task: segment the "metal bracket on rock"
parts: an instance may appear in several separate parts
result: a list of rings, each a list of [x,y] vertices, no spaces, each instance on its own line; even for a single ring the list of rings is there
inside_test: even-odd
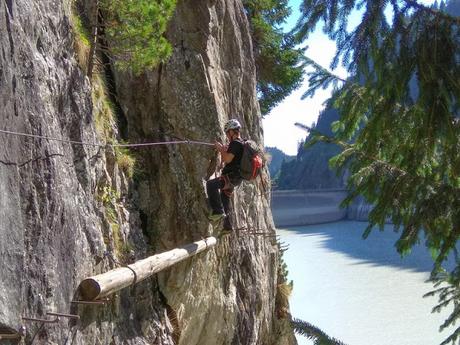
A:
[[[74,300],[70,302],[73,304],[91,305],[103,305],[111,301],[109,300],[111,299],[106,298],[108,299],[103,299],[91,301],[78,300]]]
[[[23,321],[39,322],[48,324],[57,323],[61,317],[63,318],[76,319],[80,319],[79,315],[68,314],[64,313],[48,312],[45,314],[49,316],[54,316],[54,318],[52,319],[33,318],[29,317],[22,317]]]
[[[63,313],[47,312],[47,315],[54,316],[58,318],[61,317],[72,319],[80,319],[80,317],[79,315],[67,314]]]
[[[48,324],[57,323],[59,320],[58,316],[53,319],[47,319],[35,318],[27,317],[23,317],[21,318],[25,321],[35,322],[39,322]]]

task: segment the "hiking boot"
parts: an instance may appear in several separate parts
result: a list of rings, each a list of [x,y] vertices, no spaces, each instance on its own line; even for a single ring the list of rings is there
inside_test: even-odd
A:
[[[223,223],[223,229],[226,230],[232,231],[233,229],[230,219],[230,217],[229,216],[225,216]]]
[[[226,216],[224,219],[223,223],[223,227],[220,233],[221,236],[233,233],[233,228],[231,224],[229,216]]]

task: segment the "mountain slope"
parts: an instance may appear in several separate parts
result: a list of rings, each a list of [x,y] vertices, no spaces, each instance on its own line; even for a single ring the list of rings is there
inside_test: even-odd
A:
[[[289,162],[284,163],[281,167],[278,179],[278,189],[305,189],[344,188],[344,182],[342,176],[337,176],[336,172],[330,169],[328,161],[339,152],[339,148],[332,144],[318,143],[308,149],[300,145],[296,159]],[[321,113],[315,126],[315,130],[329,136],[332,134],[331,129],[331,123],[339,118],[338,112],[333,109],[326,109]],[[306,141],[310,138],[307,136]]]

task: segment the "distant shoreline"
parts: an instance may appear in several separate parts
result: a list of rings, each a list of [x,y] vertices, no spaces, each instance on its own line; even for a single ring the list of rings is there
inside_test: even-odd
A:
[[[343,220],[348,220],[367,221],[371,206],[362,201],[358,201],[346,208],[341,208],[340,204],[348,194],[348,190],[335,188],[336,189],[294,190],[276,190],[272,192],[272,202],[271,206],[274,222],[277,227],[296,226],[309,225],[327,223]]]

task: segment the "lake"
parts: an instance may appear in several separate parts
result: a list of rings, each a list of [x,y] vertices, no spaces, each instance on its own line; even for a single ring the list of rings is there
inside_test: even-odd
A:
[[[440,314],[432,314],[431,310],[438,298],[423,298],[422,296],[433,289],[432,283],[426,283],[432,267],[432,261],[424,246],[417,246],[409,256],[401,258],[394,248],[394,243],[398,236],[389,224],[384,232],[374,230],[366,241],[361,236],[367,224],[363,222],[342,221],[333,223],[295,227],[277,231],[281,241],[290,247],[284,254],[284,259],[288,266],[289,274],[288,279],[294,281],[294,289],[290,300],[292,316],[309,322],[323,330],[330,336],[339,339],[348,345],[437,345],[450,334],[448,331],[438,332],[439,327],[449,314],[447,310]],[[299,345],[310,345],[312,342],[298,336]]]

